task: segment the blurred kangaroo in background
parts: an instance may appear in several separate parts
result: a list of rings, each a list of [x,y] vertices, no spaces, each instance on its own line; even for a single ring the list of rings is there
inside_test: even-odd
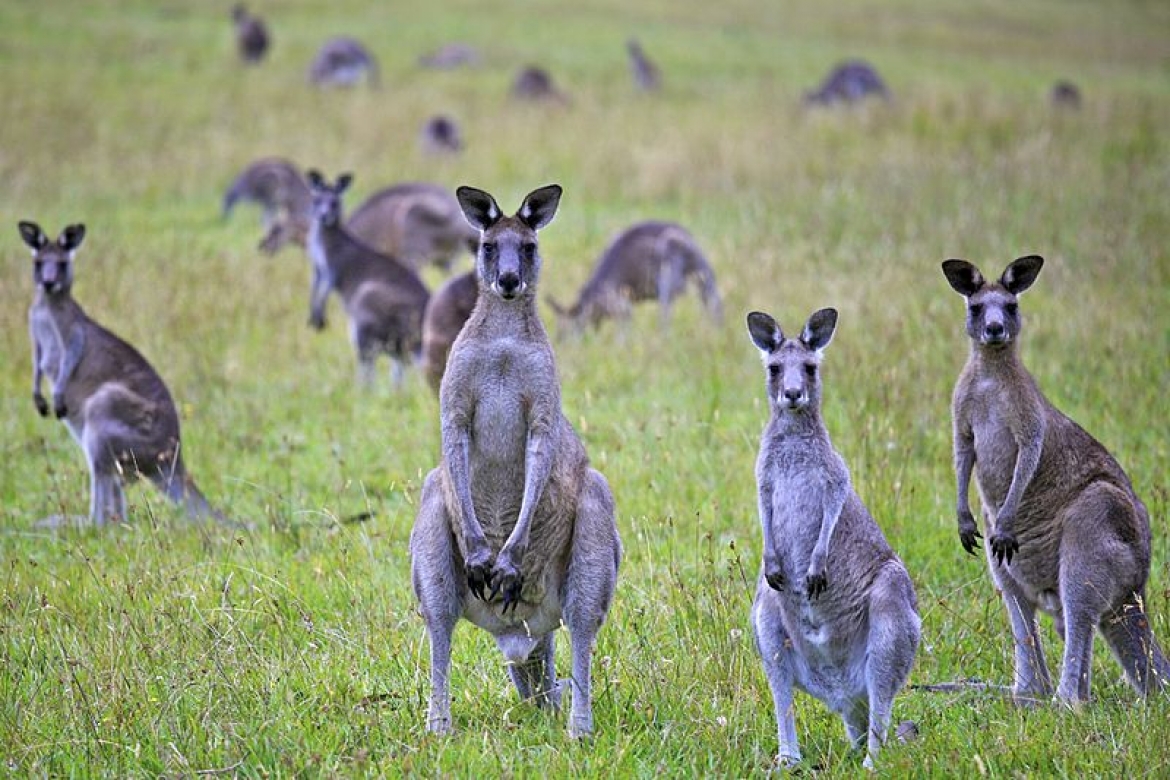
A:
[[[1060,80],[1053,85],[1050,91],[1050,101],[1054,107],[1073,110],[1081,108],[1082,103],[1081,89],[1073,82],[1066,80]]]
[[[569,102],[567,96],[556,86],[550,73],[541,67],[529,65],[523,68],[517,73],[511,88],[512,97],[520,100],[538,102],[543,101],[565,103]]]
[[[582,288],[575,303],[566,309],[551,298],[546,299],[557,315],[561,328],[569,332],[578,332],[588,325],[597,325],[606,318],[628,319],[634,302],[657,299],[660,308],[661,322],[664,328],[669,325],[672,303],[684,290],[688,282],[694,283],[712,321],[717,324],[722,321],[722,303],[710,265],[690,233],[675,223],[647,221],[635,224],[617,235],[600,257],[591,276]]]
[[[247,166],[230,186],[223,199],[222,212],[225,220],[238,202],[253,202],[262,207],[265,235],[258,247],[267,254],[274,254],[287,243],[304,244],[311,218],[312,200],[309,189],[299,169],[285,158],[261,158]]]
[[[83,224],[69,225],[53,243],[34,222],[19,222],[21,238],[32,250],[36,291],[29,315],[33,365],[33,399],[39,414],[47,417],[51,409],[42,392],[43,376],[50,376],[53,416],[62,420],[86,456],[91,478],[90,520],[97,525],[127,518],[123,485],[142,475],[155,484],[170,500],[183,507],[191,519],[225,519],[210,506],[187,473],[182,457],[178,413],[166,386],[154,369],[133,347],[92,320],[72,296],[74,255],[86,235]]]
[[[237,47],[240,58],[246,63],[251,64],[257,63],[265,57],[270,44],[270,37],[263,19],[253,14],[249,13],[243,4],[236,4],[232,10],[232,18],[234,23]]]
[[[310,65],[308,76],[310,83],[319,87],[350,87],[356,85],[364,76],[371,88],[378,88],[380,84],[379,66],[376,59],[363,44],[351,37],[339,37],[328,40],[319,50]]]
[[[520,696],[542,707],[559,707],[561,690],[554,673],[555,631],[563,624],[569,629],[572,655],[570,735],[577,738],[592,732],[591,659],[593,642],[609,610],[621,556],[613,498],[605,478],[590,467],[584,448],[561,409],[560,389],[552,349],[536,309],[536,291],[541,265],[536,233],[554,218],[562,189],[554,184],[529,193],[515,216],[505,216],[489,193],[463,186],[456,193],[469,222],[482,232],[476,267],[479,301],[451,350],[440,392],[442,463],[426,476],[410,541],[413,585],[430,638],[432,691],[426,718],[429,732],[452,732],[449,683],[452,631],[461,617],[492,633],[509,664],[509,673]]]
[[[479,64],[481,57],[479,51],[470,45],[462,43],[450,43],[441,46],[437,49],[418,57],[418,63],[421,67],[437,69],[451,69]]]
[[[445,271],[449,271],[455,259],[466,253],[474,254],[478,245],[478,234],[468,225],[456,200],[448,190],[436,184],[421,182],[407,182],[388,187],[373,194],[348,218],[348,230],[368,245],[383,253],[393,255],[416,271],[430,262]]]
[[[862,60],[855,60],[845,62],[835,67],[817,89],[806,93],[804,99],[806,104],[831,105],[838,102],[848,104],[858,102],[870,96],[889,99],[890,93],[886,85],[872,65]]]
[[[640,90],[646,92],[658,91],[661,86],[661,76],[659,68],[646,56],[639,42],[635,38],[627,41],[627,48],[630,60],[631,73],[635,86]]]
[[[811,315],[799,338],[786,338],[773,317],[756,311],[746,316],[750,338],[763,354],[771,416],[763,433],[756,468],[764,551],[751,618],[774,701],[779,737],[778,763],[789,766],[800,761],[793,709],[793,686],[801,687],[841,717],[853,748],[867,750],[865,765],[871,768],[888,731],[893,699],[908,678],[921,635],[916,596],[910,577],[852,486],[849,471],[832,444],[822,419],[820,362],[836,328],[837,311],[825,308]]]
[[[419,141],[420,147],[424,153],[435,155],[441,155],[458,153],[463,147],[463,143],[458,125],[453,119],[444,115],[436,115],[425,121],[420,132]]]
[[[432,295],[427,305],[423,320],[422,353],[421,365],[424,375],[435,394],[439,394],[449,352],[463,326],[472,314],[478,298],[478,285],[475,270],[450,279]]]
[[[1070,704],[1088,701],[1094,627],[1100,629],[1134,688],[1143,696],[1165,685],[1170,668],[1150,628],[1143,604],[1150,563],[1151,535],[1147,511],[1121,467],[1101,444],[1048,402],[1018,356],[1017,343],[1022,327],[1017,298],[1036,280],[1044,259],[1032,254],[1010,263],[997,282],[987,282],[977,267],[963,260],[946,260],[941,267],[952,288],[967,299],[966,329],[973,347],[955,387],[953,398],[954,461],[958,492],[957,510],[960,539],[965,550],[973,555],[981,537],[969,505],[969,483],[974,471],[988,540],[987,559],[992,578],[1003,597],[1015,642],[1015,695],[1022,700],[1051,696],[1052,689],[1035,615],[1037,608],[1051,614],[1065,646],[1057,697]]]
[[[325,304],[330,291],[337,289],[349,318],[350,338],[358,357],[360,383],[367,386],[372,383],[376,358],[381,353],[388,353],[393,363],[393,381],[400,386],[406,362],[418,356],[421,346],[422,317],[429,297],[428,291],[414,271],[393,257],[381,254],[355,238],[342,223],[342,195],[352,182],[352,175],[342,174],[334,185],[328,184],[318,171],[310,170],[307,176],[313,199],[314,218],[309,231],[307,247],[313,267],[313,279],[310,304],[310,325],[319,330],[325,327]]]

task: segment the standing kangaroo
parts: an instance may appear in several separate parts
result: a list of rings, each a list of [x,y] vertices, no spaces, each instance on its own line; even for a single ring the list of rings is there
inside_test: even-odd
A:
[[[1015,643],[1014,695],[1025,701],[1053,693],[1035,616],[1037,607],[1052,615],[1065,647],[1057,697],[1071,705],[1089,700],[1094,626],[1100,629],[1134,688],[1143,696],[1167,683],[1170,667],[1151,631],[1142,603],[1150,565],[1150,531],[1148,514],[1123,470],[1103,446],[1048,402],[1019,358],[1016,345],[1022,327],[1017,298],[1036,280],[1044,260],[1032,254],[1010,263],[997,282],[988,283],[974,264],[952,259],[941,264],[949,284],[967,300],[966,330],[973,343],[969,358],[955,386],[953,400],[954,458],[958,492],[957,510],[960,542],[973,555],[981,537],[969,505],[969,483],[974,471],[988,537],[987,559],[992,579],[1002,593]]]
[[[232,18],[234,25],[238,52],[242,61],[248,64],[255,64],[262,60],[266,54],[270,44],[270,38],[265,24],[262,18],[249,12],[243,4],[236,4],[232,10]]]
[[[645,54],[639,42],[635,39],[631,39],[626,42],[630,61],[631,73],[635,85],[640,91],[647,92],[659,91],[661,85],[661,75],[659,69]]]
[[[570,735],[579,737],[592,732],[591,671],[592,644],[608,612],[622,555],[612,495],[604,476],[590,467],[584,448],[561,410],[559,385],[552,349],[536,309],[536,286],[541,265],[536,233],[553,219],[561,193],[561,187],[552,184],[529,193],[515,216],[504,216],[489,193],[463,186],[456,193],[469,222],[483,232],[476,269],[480,300],[452,348],[440,392],[442,463],[426,476],[410,541],[413,585],[430,638],[432,691],[426,720],[429,732],[452,732],[448,676],[453,628],[461,617],[492,633],[509,664],[510,676],[520,696],[542,707],[559,708],[560,690],[553,671],[555,631],[563,623],[569,629],[572,655]]]
[[[615,237],[599,259],[590,278],[582,288],[575,303],[566,310],[552,299],[548,300],[562,327],[579,332],[586,324],[595,325],[610,317],[629,318],[631,302],[654,300],[659,302],[662,326],[668,326],[672,303],[684,290],[688,282],[694,282],[713,323],[722,321],[722,304],[711,267],[689,232],[675,223],[648,221],[635,224]]]
[[[429,297],[427,289],[412,270],[391,256],[380,254],[354,237],[342,223],[342,195],[352,182],[352,176],[343,173],[334,185],[330,185],[313,169],[307,176],[313,199],[313,220],[310,227],[307,246],[313,267],[313,279],[310,304],[310,326],[319,329],[325,328],[325,304],[330,291],[338,290],[350,322],[350,338],[358,357],[360,382],[367,386],[373,381],[375,360],[380,353],[388,353],[394,364],[393,375],[395,386],[400,384],[406,362],[419,354],[421,347],[422,316]]]
[[[474,310],[478,297],[478,285],[475,272],[471,271],[452,278],[436,291],[427,304],[423,320],[422,351],[421,367],[428,383],[437,396],[440,391],[441,383],[451,347]]]
[[[800,762],[793,710],[793,685],[819,699],[842,718],[848,738],[856,749],[867,748],[866,766],[871,768],[888,730],[893,699],[910,674],[921,632],[916,597],[909,575],[851,485],[850,473],[829,439],[821,415],[820,356],[834,334],[838,312],[824,308],[811,316],[798,339],[786,338],[772,316],[756,311],[747,316],[749,335],[764,357],[771,417],[763,433],[756,468],[764,551],[751,618],[774,701],[779,733],[779,764],[790,765]]]
[[[37,224],[25,221],[19,223],[20,234],[33,253],[36,292],[29,314],[33,364],[33,397],[38,413],[48,417],[50,408],[42,392],[43,376],[50,375],[53,414],[63,421],[85,454],[91,477],[90,521],[97,525],[127,517],[123,483],[144,475],[172,501],[184,507],[191,519],[224,519],[212,509],[186,472],[182,457],[178,414],[165,384],[148,362],[130,345],[89,318],[72,296],[74,255],[85,237],[84,225],[68,225],[55,242],[50,241]]]

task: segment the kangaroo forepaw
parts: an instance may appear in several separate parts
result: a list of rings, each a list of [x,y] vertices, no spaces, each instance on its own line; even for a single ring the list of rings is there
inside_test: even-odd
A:
[[[65,402],[63,398],[55,397],[53,408],[55,416],[58,420],[64,418],[68,412]]]
[[[39,414],[43,417],[47,417],[49,413],[49,406],[44,396],[40,393],[34,393],[33,396],[34,403]]]
[[[510,609],[514,612],[520,600],[520,596],[523,583],[523,577],[519,572],[514,570],[504,573],[499,571],[498,564],[493,576],[491,594],[493,598],[496,594],[502,595],[502,613],[507,613]]]
[[[810,573],[806,578],[805,585],[807,594],[811,598],[815,599],[827,589],[827,576],[823,573]]]
[[[997,562],[1001,565],[1005,563],[1010,564],[1014,555],[1019,549],[1018,541],[1013,536],[1008,534],[996,533],[990,538],[989,543],[993,555]]]
[[[481,600],[487,601],[487,590],[490,584],[490,562],[482,562],[484,563],[472,564],[469,563],[466,567],[466,573],[469,590],[471,591],[472,595]]]
[[[327,322],[323,313],[321,314],[311,313],[309,319],[308,324],[314,329],[319,331],[325,329]]]
[[[977,555],[977,550],[980,546],[980,541],[983,538],[973,525],[967,528],[961,526],[959,532],[960,540],[965,552],[971,555]]]
[[[783,591],[785,587],[786,581],[782,573],[778,569],[777,571],[765,572],[765,579],[770,587],[779,592]]]

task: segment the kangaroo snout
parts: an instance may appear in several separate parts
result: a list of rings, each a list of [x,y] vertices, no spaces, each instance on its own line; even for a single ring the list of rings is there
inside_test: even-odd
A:
[[[518,293],[523,291],[524,285],[518,273],[514,272],[505,272],[498,275],[495,285],[497,291],[504,299],[513,299]]]
[[[803,405],[807,402],[807,397],[802,388],[784,388],[781,393],[780,402],[789,408],[797,408]]]

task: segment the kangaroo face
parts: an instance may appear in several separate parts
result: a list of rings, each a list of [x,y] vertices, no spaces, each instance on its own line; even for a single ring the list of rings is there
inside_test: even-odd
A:
[[[456,194],[465,215],[471,225],[481,231],[476,263],[476,271],[480,287],[491,292],[505,300],[530,297],[534,292],[541,268],[541,260],[538,249],[537,231],[549,223],[555,214],[562,189],[557,185],[550,185],[534,191],[527,196],[518,212],[513,217],[504,217],[491,194],[471,187],[460,187]]]
[[[20,222],[19,227],[22,238],[32,250],[34,265],[34,283],[51,296],[70,291],[73,279],[73,260],[75,251],[83,241],[85,234],[85,226],[80,224],[70,225],[63,230],[56,242],[51,242],[36,223],[28,222]]]
[[[330,185],[317,170],[309,170],[306,175],[312,198],[312,217],[326,227],[334,227],[340,224],[342,220],[342,196],[353,181],[352,175],[347,173],[340,174],[335,185]]]
[[[1033,284],[1043,264],[1043,257],[1030,255],[1014,260],[1005,270],[997,282],[988,283],[977,267],[967,261],[954,259],[943,262],[944,274],[951,286],[967,300],[966,331],[978,345],[995,348],[1001,347],[1013,342],[1021,332],[1022,320],[1018,306],[1018,297]]]
[[[775,319],[763,312],[751,312],[747,318],[749,334],[754,344],[760,349],[767,374],[767,385],[769,400],[775,410],[798,412],[810,407],[818,409],[821,395],[820,365],[823,351],[831,339],[836,328],[837,312],[833,309],[822,309],[812,315],[797,339],[786,338]]]

